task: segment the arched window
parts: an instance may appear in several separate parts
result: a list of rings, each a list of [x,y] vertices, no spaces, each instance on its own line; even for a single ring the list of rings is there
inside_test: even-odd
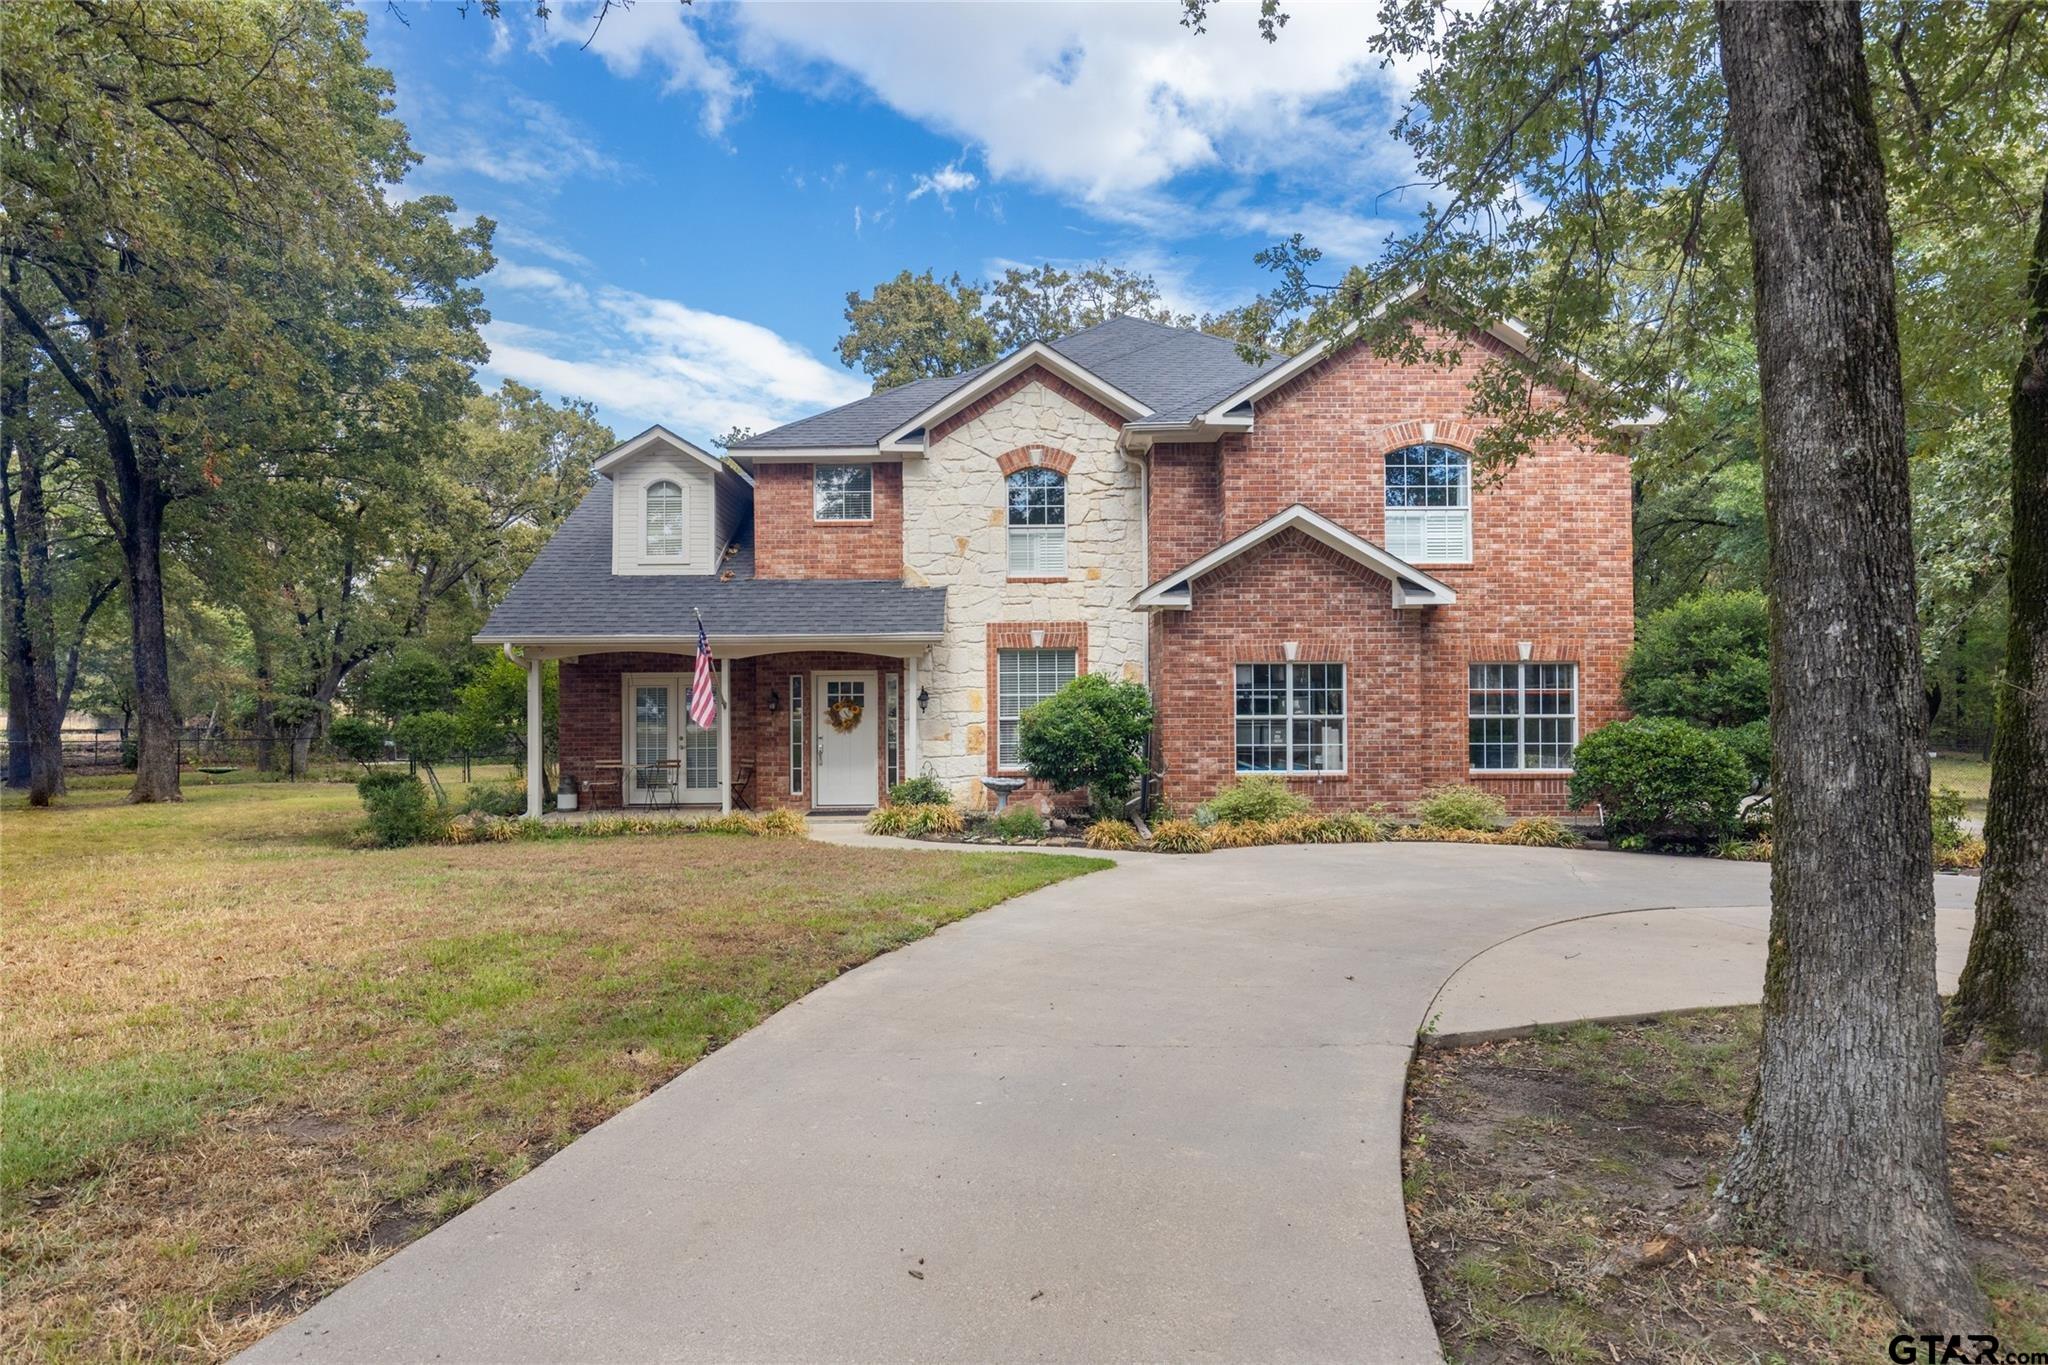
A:
[[[1029,467],[1008,475],[1008,571],[1011,577],[1059,576],[1066,573],[1066,480],[1059,472],[1046,467]]]
[[[661,480],[648,485],[645,494],[645,554],[651,558],[681,558],[684,550],[684,501],[682,488],[673,481]]]
[[[1398,449],[1385,455],[1386,550],[1414,563],[1465,563],[1472,558],[1470,457],[1463,451],[1437,444],[1419,444]]]

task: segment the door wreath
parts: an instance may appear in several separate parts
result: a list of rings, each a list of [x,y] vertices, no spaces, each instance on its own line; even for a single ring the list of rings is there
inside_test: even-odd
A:
[[[864,709],[862,700],[852,697],[842,697],[828,703],[825,709],[826,718],[835,730],[841,733],[850,733],[857,728]]]

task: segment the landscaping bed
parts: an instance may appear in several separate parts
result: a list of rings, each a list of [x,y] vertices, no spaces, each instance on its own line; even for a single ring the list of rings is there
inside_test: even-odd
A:
[[[48,812],[5,803],[0,855],[9,908],[0,1243],[7,1279],[0,1320],[8,1358],[226,1357],[793,1000],[859,963],[1009,897],[1103,865],[1070,856],[898,853],[736,833],[608,838],[516,828],[505,843],[351,852],[364,810],[350,785],[247,783],[193,788],[182,805],[122,805],[123,784],[89,785]]]
[[[1447,1356],[1461,1362],[1807,1360],[1882,1361],[1899,1324],[1863,1277],[1804,1269],[1770,1250],[1713,1243],[1702,1234],[1714,1186],[1735,1138],[1754,1075],[1759,1015],[1754,1007],[1684,1015],[1623,1027],[1581,1025],[1504,1042],[1420,1052],[1411,1072],[1404,1141],[1404,1186],[1415,1253]],[[1992,1298],[2002,1350],[2048,1350],[2048,1126],[2048,1078],[1950,1052],[1948,1101],[1952,1175],[1958,1209],[1982,1282]]]

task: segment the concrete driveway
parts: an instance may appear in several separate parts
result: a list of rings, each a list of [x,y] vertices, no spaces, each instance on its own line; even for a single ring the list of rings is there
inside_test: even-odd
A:
[[[1564,920],[1610,936],[1636,911],[1736,909],[1732,917],[1693,916],[1677,936],[1648,932],[1626,959],[1634,1010],[1698,1005],[1699,982],[1761,981],[1734,959],[1769,891],[1763,865],[1452,844],[1249,849],[1190,858],[1146,857],[1014,900],[865,966],[799,1001],[498,1193],[378,1266],[254,1348],[245,1360],[1435,1360],[1438,1346],[1410,1255],[1399,1183],[1399,1124],[1405,1067],[1418,1029],[1468,965],[1497,1016],[1557,1019],[1619,1012],[1597,991],[1614,966],[1547,977],[1542,962],[1576,962]],[[1941,904],[1968,907],[1975,880],[1941,878]]]

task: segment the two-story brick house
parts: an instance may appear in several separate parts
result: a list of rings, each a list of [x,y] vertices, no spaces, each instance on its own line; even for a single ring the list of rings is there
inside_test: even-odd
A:
[[[1469,386],[1487,351],[1523,343],[1509,325],[1472,338],[1464,368],[1405,367],[1357,347],[1250,366],[1227,340],[1123,317],[959,376],[916,381],[751,438],[721,460],[657,426],[606,454],[593,488],[477,636],[529,662],[560,658],[560,762],[603,806],[654,802],[859,810],[903,776],[928,772],[977,805],[984,775],[1019,775],[1017,716],[1081,671],[1145,682],[1158,706],[1157,752],[1166,799],[1186,807],[1243,773],[1277,773],[1326,808],[1405,803],[1433,785],[1472,781],[1499,791],[1514,812],[1559,812],[1577,737],[1618,714],[1619,671],[1632,635],[1630,484],[1626,457],[1588,445],[1541,445],[1496,483],[1473,479]],[[685,716],[699,618],[710,640],[725,705],[708,731]]]

